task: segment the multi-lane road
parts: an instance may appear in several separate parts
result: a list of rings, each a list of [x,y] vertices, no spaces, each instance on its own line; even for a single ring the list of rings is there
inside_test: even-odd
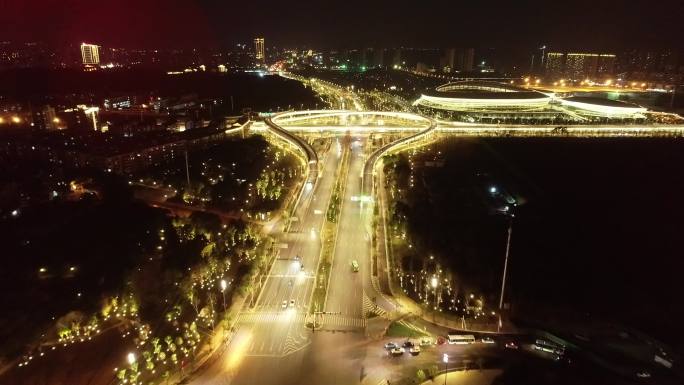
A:
[[[192,380],[192,384],[253,384],[257,379],[260,384],[356,383],[362,375],[369,345],[365,335],[366,315],[380,295],[374,289],[370,279],[369,238],[363,215],[363,207],[360,199],[363,193],[362,176],[369,151],[367,136],[355,137],[343,135],[331,140],[330,150],[319,156],[320,168],[319,177],[315,185],[305,188],[296,210],[296,219],[289,228],[278,235],[279,253],[253,306],[246,306],[238,317],[234,334],[228,346]],[[321,247],[320,233],[336,178],[340,178],[344,188],[337,225],[337,235],[325,308],[316,318],[317,328],[313,331],[305,325],[313,319],[309,308]],[[340,167],[345,151],[349,154],[348,167]],[[355,272],[350,265],[355,259],[359,265],[359,271]]]
[[[253,384],[256,375],[261,378],[260,383],[284,383],[283,378],[297,378],[298,365],[282,365],[286,357],[295,355],[311,343],[311,332],[304,327],[313,288],[315,272],[321,248],[320,231],[325,219],[324,215],[335,179],[336,170],[341,158],[336,151],[330,151],[321,158],[320,177],[315,185],[306,185],[295,211],[296,215],[288,230],[278,234],[279,252],[264,282],[263,287],[253,306],[246,306],[236,322],[235,333],[227,349],[191,382],[198,384]]]

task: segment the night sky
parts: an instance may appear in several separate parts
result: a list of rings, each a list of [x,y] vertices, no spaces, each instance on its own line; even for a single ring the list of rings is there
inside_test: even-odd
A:
[[[407,46],[437,47],[456,46],[530,48],[544,43],[554,47],[592,49],[616,49],[634,47],[659,47],[682,48],[681,36],[684,29],[679,19],[684,13],[684,1],[680,0],[506,1],[429,1],[342,0],[256,1],[120,0],[112,1],[59,0],[0,0],[0,39],[18,41],[42,41],[55,44],[91,42],[114,47],[166,48],[181,47],[224,47],[240,42],[246,42],[256,35],[263,35],[269,44],[284,46],[340,47]]]

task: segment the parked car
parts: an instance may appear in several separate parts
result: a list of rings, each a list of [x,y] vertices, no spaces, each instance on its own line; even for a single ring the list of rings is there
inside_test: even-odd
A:
[[[399,346],[395,343],[393,342],[389,342],[384,345],[385,349],[390,350],[395,348]]]
[[[416,356],[420,354],[421,350],[419,346],[415,345],[417,346],[412,346],[409,350],[409,351],[412,356]]]
[[[393,356],[399,356],[404,354],[405,350],[404,348],[398,346],[390,350],[390,354]]]
[[[481,338],[481,342],[487,344],[494,344],[495,342],[493,338],[488,336]]]

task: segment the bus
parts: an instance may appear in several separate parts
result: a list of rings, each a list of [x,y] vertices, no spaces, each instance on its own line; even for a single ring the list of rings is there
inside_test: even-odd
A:
[[[537,339],[533,346],[535,350],[538,350],[559,355],[563,355],[565,350],[564,346],[553,343],[544,339]]]
[[[471,344],[475,342],[475,338],[474,335],[469,335],[453,333],[448,333],[447,335],[447,339],[449,344]]]

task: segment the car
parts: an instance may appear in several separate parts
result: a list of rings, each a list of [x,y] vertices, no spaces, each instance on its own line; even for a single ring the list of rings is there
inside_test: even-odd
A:
[[[650,378],[651,376],[651,375],[648,371],[642,370],[644,371],[637,372],[636,375],[639,378]]]
[[[295,306],[295,299],[294,301],[293,299],[289,301],[289,306],[290,308],[294,308]]]
[[[409,340],[407,340],[401,345],[405,348],[410,348],[415,346],[415,344]]]
[[[395,343],[393,342],[389,342],[384,345],[385,349],[390,350],[395,348],[399,346]]]
[[[517,345],[516,342],[512,341],[509,341],[505,343],[505,348],[510,349],[519,349],[518,343]]]
[[[481,338],[481,342],[487,344],[494,344],[495,342],[493,338],[488,336]]]
[[[403,355],[403,354],[405,351],[405,349],[397,346],[397,347],[394,348],[390,350],[390,354],[394,356],[398,356]]]
[[[425,338],[421,338],[420,342],[420,346],[430,346],[434,343],[432,339],[428,337],[423,337]]]
[[[286,309],[288,306],[288,302],[287,300],[283,300],[282,303],[281,307],[283,308],[281,309]]]
[[[414,356],[416,356],[420,354],[421,350],[419,346],[413,346],[409,349],[409,353]]]
[[[359,270],[359,265],[357,260],[353,260],[351,263],[352,271],[354,272],[358,272]]]

